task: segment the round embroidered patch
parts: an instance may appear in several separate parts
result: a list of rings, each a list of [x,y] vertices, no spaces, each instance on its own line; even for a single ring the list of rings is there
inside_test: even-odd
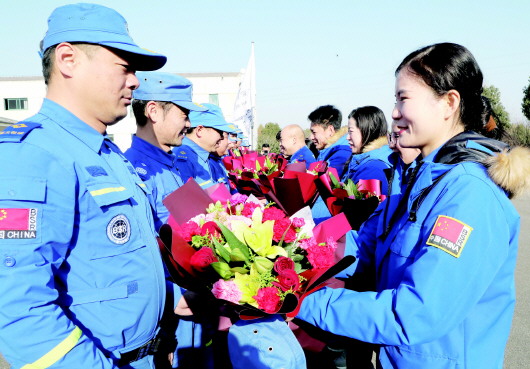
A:
[[[110,241],[120,245],[125,243],[129,240],[130,236],[130,224],[128,219],[125,215],[121,214],[111,219],[107,226],[107,235]]]
[[[146,175],[147,173],[146,169],[140,167],[136,167],[136,172],[141,175]]]

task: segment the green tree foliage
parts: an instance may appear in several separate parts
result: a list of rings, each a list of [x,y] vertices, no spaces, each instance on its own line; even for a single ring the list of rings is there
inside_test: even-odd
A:
[[[491,85],[492,86],[485,86],[483,89],[483,96],[487,97],[490,101],[492,109],[497,118],[496,122],[501,131],[506,131],[510,126],[510,120],[508,112],[505,109],[501,102],[500,91],[495,86]]]
[[[514,124],[509,127],[507,132],[503,139],[507,143],[511,146],[523,146],[530,147],[530,126],[523,124]]]
[[[277,133],[281,130],[279,124],[270,122],[264,125],[264,126],[260,124],[258,128],[257,145],[256,149],[258,152],[261,151],[262,144],[267,143],[269,144],[271,152],[279,153],[279,144],[276,138]]]
[[[523,89],[524,94],[522,104],[522,111],[525,117],[529,120],[530,120],[530,77],[529,79],[529,83],[527,87]]]

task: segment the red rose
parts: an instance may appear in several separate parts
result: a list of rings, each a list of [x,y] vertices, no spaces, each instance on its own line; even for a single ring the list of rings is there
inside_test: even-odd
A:
[[[188,242],[191,242],[193,236],[196,235],[200,234],[200,229],[197,223],[196,223],[192,221],[182,224],[180,233],[183,238]]]
[[[200,231],[200,235],[203,236],[208,235],[206,234],[212,235],[218,237],[221,233],[221,232],[216,223],[212,221],[208,221],[202,226]]]
[[[276,286],[280,288],[283,292],[290,290],[297,291],[300,286],[300,282],[298,274],[293,270],[285,270],[278,274],[277,278],[278,282],[271,282]]]
[[[324,268],[332,266],[334,263],[334,254],[335,250],[333,248],[326,246],[322,246],[314,245],[316,246],[311,246],[307,248],[307,257],[311,265],[315,268]]]
[[[281,210],[277,208],[273,207],[269,207],[264,209],[263,214],[263,222],[267,221],[268,220],[280,220],[286,218],[286,217],[285,213]]]
[[[208,247],[203,247],[193,254],[190,260],[190,263],[193,268],[199,271],[202,271],[208,267],[211,263],[219,261],[214,254],[212,249]]]
[[[265,287],[259,289],[257,295],[253,297],[258,304],[258,308],[270,314],[276,313],[279,309],[281,300],[280,298],[278,289],[275,287]]]
[[[276,273],[280,274],[282,271],[287,270],[294,270],[295,266],[295,264],[293,260],[287,257],[281,256],[276,259],[276,260],[274,264],[274,269]]]

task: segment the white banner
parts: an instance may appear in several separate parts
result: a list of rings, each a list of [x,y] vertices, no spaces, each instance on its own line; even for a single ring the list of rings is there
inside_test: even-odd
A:
[[[255,98],[256,98],[255,77],[255,68],[254,43],[252,43],[250,56],[247,67],[244,72],[242,78],[239,88],[234,107],[233,119],[233,123],[237,125],[248,139],[252,147],[254,146],[254,132],[256,125]]]

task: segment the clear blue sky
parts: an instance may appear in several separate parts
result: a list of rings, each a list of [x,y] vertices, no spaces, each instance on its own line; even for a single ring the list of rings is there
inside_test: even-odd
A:
[[[459,43],[469,48],[483,70],[486,85],[494,85],[500,89],[501,99],[513,122],[526,121],[521,112],[522,90],[528,83],[530,75],[530,0],[487,1],[483,0],[390,0],[378,1],[343,0],[339,1],[289,0],[208,0],[204,1],[180,0],[105,0],[95,2],[117,9],[127,20],[132,37],[141,46],[168,55],[168,62],[163,71],[177,73],[202,72],[237,72],[246,67],[250,51],[251,41],[255,41],[258,122],[276,122],[283,126],[294,122],[308,128],[307,115],[322,104],[333,104],[340,108],[345,117],[353,108],[365,105],[375,105],[381,108],[389,120],[394,101],[394,69],[409,52],[427,44],[446,41]],[[47,18],[54,8],[70,2],[53,0],[0,0],[0,76],[40,76],[40,62],[37,52],[38,44],[45,32]]]

